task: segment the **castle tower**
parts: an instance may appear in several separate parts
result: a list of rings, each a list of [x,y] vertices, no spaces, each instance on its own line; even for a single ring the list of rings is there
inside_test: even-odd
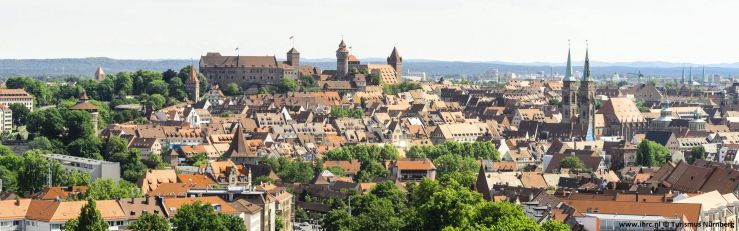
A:
[[[71,110],[80,110],[87,111],[91,116],[91,123],[92,123],[95,134],[97,134],[98,130],[99,113],[96,106],[90,102],[89,103],[89,98],[87,95],[86,90],[85,92],[84,88],[78,100],[78,103],[69,108]]]
[[[200,84],[198,74],[196,69],[193,64],[191,66],[190,73],[187,80],[186,79],[185,86],[187,91],[194,101],[195,102],[199,102],[200,100]]]
[[[287,54],[287,64],[289,64],[291,66],[296,67],[300,66],[299,65],[300,54],[294,47],[288,51]]]
[[[393,67],[395,70],[396,77],[399,82],[401,80],[402,72],[402,58],[399,54],[396,48],[397,47],[394,47],[389,57],[387,57],[387,64]]]
[[[105,72],[103,70],[102,66],[99,66],[94,75],[94,76],[97,81],[101,81],[105,79]]]
[[[563,80],[562,97],[562,120],[561,122],[566,124],[572,122],[572,120],[577,114],[577,79],[573,75],[572,67],[571,54],[569,47],[568,46],[568,51],[567,64],[565,72],[565,76]]]
[[[591,120],[594,120],[593,116],[595,108],[594,107],[594,103],[595,93],[596,87],[591,75],[589,59],[589,52],[587,47],[586,52],[584,67],[583,76],[579,89],[579,94],[580,116],[579,118],[581,126],[585,127],[589,125]]]
[[[348,58],[349,54],[349,50],[346,45],[343,39],[342,39],[336,52],[337,62],[337,75],[338,77],[342,77],[346,76],[349,72]]]

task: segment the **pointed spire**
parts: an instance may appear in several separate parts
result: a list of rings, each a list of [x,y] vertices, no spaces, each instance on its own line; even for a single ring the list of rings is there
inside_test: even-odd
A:
[[[187,81],[190,82],[199,82],[199,80],[198,76],[197,71],[194,66],[195,65],[191,65],[190,72],[189,76]]]
[[[586,42],[586,53],[584,66],[583,77],[583,81],[592,81],[591,73],[590,68],[589,53],[589,49],[587,39]]]
[[[99,66],[94,75],[95,79],[99,81],[102,81],[105,77],[105,73],[102,67],[103,66]]]
[[[83,89],[81,95],[80,93],[79,101],[81,102],[85,102],[89,100],[89,98],[87,94],[85,89]]]
[[[693,77],[692,71],[692,67],[693,66],[689,67],[689,82],[687,83],[692,84],[694,80]]]
[[[683,65],[682,70],[682,72],[681,83],[685,83],[685,69]]]
[[[343,37],[339,45],[339,48],[346,48],[347,47],[345,41],[344,43]]]
[[[396,59],[400,59],[400,56],[398,52],[396,47],[394,45],[394,47],[391,53],[390,58],[395,60]]]
[[[566,67],[564,80],[567,81],[578,81],[574,78],[573,73],[572,63],[571,56],[571,49],[570,44],[568,39],[568,49],[567,62]]]
[[[233,138],[228,150],[224,154],[224,156],[229,157],[244,157],[248,155],[249,151],[246,143],[245,138],[241,124],[237,123],[235,127],[234,126],[235,132]]]

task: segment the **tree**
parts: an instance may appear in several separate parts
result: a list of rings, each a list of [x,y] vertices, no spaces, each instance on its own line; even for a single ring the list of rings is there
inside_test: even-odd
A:
[[[479,162],[471,157],[464,157],[459,155],[451,154],[446,154],[436,158],[433,162],[437,169],[438,177],[442,177],[447,174],[452,173],[458,172],[463,174],[472,175],[476,173],[479,168]]]
[[[325,170],[329,170],[334,176],[338,176],[341,177],[346,176],[346,174],[343,169],[339,166],[332,166],[328,168]]]
[[[330,210],[324,217],[323,220],[323,227],[327,229],[325,230],[336,231],[340,230],[344,231],[355,230],[359,230],[359,223],[356,217],[349,215],[347,208],[339,208]]]
[[[189,158],[188,161],[192,163],[191,165],[197,167],[204,165],[208,163],[208,159],[206,155],[202,153],[199,153]]]
[[[84,231],[108,231],[108,224],[102,217],[100,211],[96,209],[96,202],[92,199],[88,199],[86,205],[82,207],[81,212],[79,217],[68,221],[65,225],[65,230]]]
[[[385,198],[374,197],[362,210],[363,210],[358,217],[359,230],[399,230],[405,226],[404,221],[396,213],[394,209],[394,204],[389,200]]]
[[[277,216],[275,219],[275,230],[278,231],[282,231],[284,227],[285,223],[283,218],[281,216]]]
[[[558,221],[554,220],[550,220],[543,223],[541,227],[542,231],[569,231],[570,229],[570,227]]]
[[[699,146],[694,146],[691,150],[687,159],[687,161],[689,164],[693,164],[696,160],[704,160],[706,157],[706,153],[705,149],[703,145],[697,145]]]
[[[551,98],[548,100],[548,104],[551,105],[560,105],[561,103],[559,99],[555,98]]]
[[[172,230],[169,222],[164,217],[157,215],[151,214],[145,211],[144,211],[138,219],[130,225],[129,224],[128,228],[135,231],[158,231],[162,230],[163,231]]]
[[[125,95],[132,94],[133,88],[133,80],[131,76],[126,72],[120,72],[115,75],[117,76],[116,77],[114,83],[114,89],[117,94],[121,94]]]
[[[26,107],[22,104],[16,103],[15,103],[8,105],[12,112],[13,122],[14,127],[15,126],[22,126],[26,124],[27,118],[30,115],[31,111]]]
[[[581,171],[586,171],[589,169],[585,165],[578,157],[574,156],[566,156],[560,163],[560,168],[567,168],[576,170]]]
[[[295,91],[295,88],[296,90],[298,86],[295,80],[287,78],[282,78],[280,81],[278,86],[281,92],[288,92]]]
[[[372,73],[371,76],[371,82],[370,80],[371,85],[381,85],[382,83],[381,78],[379,73]]]
[[[28,77],[12,77],[7,80],[5,84],[7,88],[14,89],[23,89],[35,97],[35,102],[37,106],[43,106],[48,104],[51,98],[51,94],[48,87],[46,83],[42,81],[32,79]]]
[[[185,89],[185,86],[183,82],[178,78],[172,78],[169,82],[169,97],[182,101],[184,101],[184,99],[188,97],[188,95]]]
[[[29,141],[28,146],[29,149],[34,149],[47,151],[51,151],[56,150],[56,148],[49,139],[43,136],[38,136]]]
[[[93,137],[79,138],[71,142],[66,148],[67,152],[75,156],[93,159],[102,160],[103,156],[100,154],[101,146],[102,148],[102,143],[98,137],[91,136]]]
[[[84,111],[76,110],[72,110],[70,111],[64,111],[67,112],[63,114],[65,123],[66,132],[64,136],[64,140],[68,143],[77,140],[81,138],[89,138],[95,135],[94,127],[89,113]]]
[[[223,93],[229,96],[233,96],[241,94],[241,89],[238,84],[234,83],[229,83],[226,88],[225,88]]]
[[[120,181],[117,183],[110,179],[99,179],[94,182],[88,186],[88,190],[86,195],[88,199],[99,200],[106,200],[127,198],[136,197],[142,197],[143,195],[140,189],[135,185],[129,182],[125,181]]]
[[[0,144],[0,156],[2,156],[15,155],[15,154],[11,148],[7,146]]]
[[[178,231],[188,231],[211,230],[247,230],[242,219],[238,217],[227,217],[228,215],[218,215],[211,204],[204,204],[198,201],[192,204],[185,204],[178,209],[172,220],[173,226],[177,228]]]
[[[30,194],[40,192],[45,187],[50,166],[50,162],[44,157],[34,152],[28,152],[23,155],[23,157],[19,167],[18,180],[19,192],[23,194]]]
[[[270,94],[270,92],[269,88],[264,87],[260,87],[258,90],[258,94]]]
[[[638,101],[636,104],[636,105],[640,112],[650,112],[650,108],[645,106],[645,105],[644,101]]]
[[[655,166],[660,166],[665,163],[667,157],[670,153],[668,149],[660,144],[650,140],[644,140],[637,146],[636,163],[637,165],[650,167]]]
[[[31,133],[37,133],[51,139],[59,138],[65,130],[65,121],[60,112],[59,109],[53,108],[49,108],[49,109],[33,111],[28,118],[27,125],[27,130]]]
[[[114,155],[124,153],[128,151],[128,141],[124,138],[117,136],[111,136],[107,141],[104,146],[102,153],[103,156],[105,160],[111,160]]]
[[[167,83],[163,80],[155,80],[149,83],[148,83],[146,92],[151,95],[158,94],[164,96],[168,95],[169,93],[169,87]]]

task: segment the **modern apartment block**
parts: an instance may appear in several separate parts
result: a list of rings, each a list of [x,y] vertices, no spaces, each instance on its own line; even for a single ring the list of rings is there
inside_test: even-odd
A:
[[[70,171],[74,170],[89,173],[92,181],[94,181],[100,178],[108,178],[118,182],[120,179],[120,164],[116,162],[112,162],[92,159],[72,156],[57,154],[45,154],[45,158],[56,160],[60,162],[64,168]]]

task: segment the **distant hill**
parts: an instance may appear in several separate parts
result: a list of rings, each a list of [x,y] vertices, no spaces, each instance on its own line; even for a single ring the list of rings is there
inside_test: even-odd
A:
[[[131,71],[141,69],[164,71],[168,69],[178,70],[186,65],[190,65],[194,61],[179,59],[145,60],[116,59],[106,58],[65,58],[63,59],[0,59],[0,78],[6,78],[12,76],[26,76],[41,77],[71,75],[76,76],[91,76],[98,66],[102,66],[107,73],[111,74],[123,71]],[[564,73],[564,63],[521,63],[499,62],[470,62],[426,60],[418,60],[406,60],[403,67],[405,71],[425,72],[429,75],[461,74],[470,75],[483,73],[491,69],[498,69],[500,73],[513,72],[521,74],[525,73],[548,72]],[[635,62],[615,63],[593,62],[592,73],[598,76],[608,76],[614,73],[636,73],[640,70],[644,75],[657,76],[677,76],[681,74],[683,64],[663,62]],[[722,64],[708,65],[706,69],[706,74],[720,74],[726,76],[734,76],[739,75],[739,63]],[[333,59],[304,59],[303,63],[316,66],[322,69],[334,69],[336,64]],[[384,63],[384,59],[374,58],[362,59],[362,63]],[[701,66],[692,64],[694,76],[701,76]],[[581,70],[582,66],[576,66],[574,70]]]

